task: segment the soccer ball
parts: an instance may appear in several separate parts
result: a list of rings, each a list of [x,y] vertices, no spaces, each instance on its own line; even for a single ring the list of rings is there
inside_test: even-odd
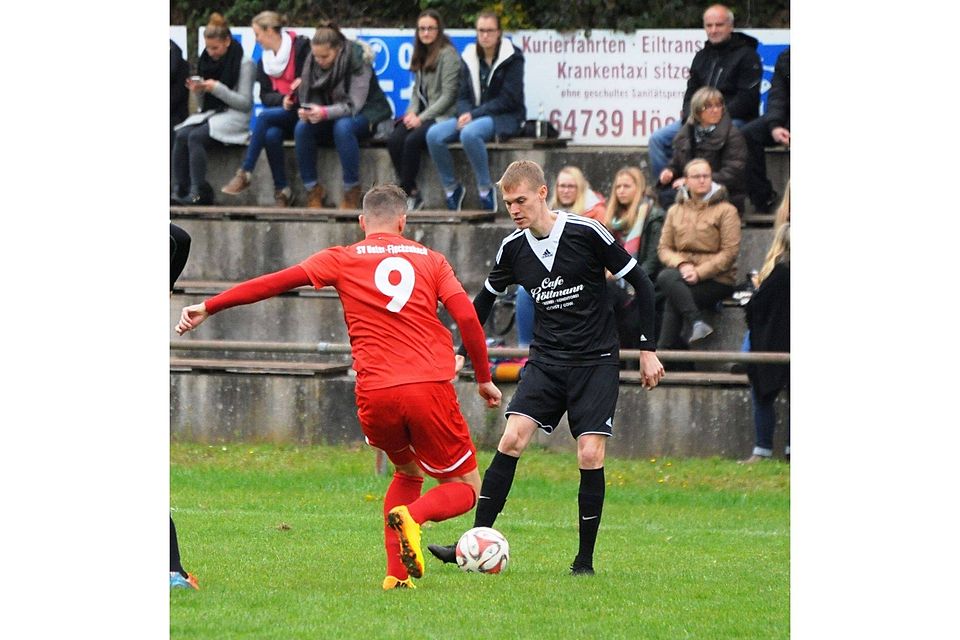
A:
[[[497,530],[486,527],[476,527],[465,532],[459,540],[456,546],[456,560],[461,571],[494,574],[502,573],[507,567],[509,559],[509,545],[505,537]]]

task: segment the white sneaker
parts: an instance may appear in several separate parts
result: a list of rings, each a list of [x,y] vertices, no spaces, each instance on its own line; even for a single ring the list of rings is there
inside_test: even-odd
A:
[[[697,319],[693,324],[690,337],[687,342],[690,343],[703,339],[712,334],[714,330],[710,325],[703,321]]]

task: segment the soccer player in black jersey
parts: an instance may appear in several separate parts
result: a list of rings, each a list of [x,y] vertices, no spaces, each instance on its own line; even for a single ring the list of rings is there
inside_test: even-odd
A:
[[[593,575],[593,555],[604,499],[604,459],[606,439],[610,436],[619,388],[619,346],[615,319],[607,301],[606,272],[633,284],[641,311],[640,366],[643,386],[652,390],[665,373],[654,349],[654,287],[635,260],[622,249],[603,225],[591,219],[561,211],[551,211],[546,203],[548,189],[541,166],[531,161],[513,161],[498,183],[505,205],[518,229],[502,240],[495,265],[474,302],[481,324],[487,319],[496,296],[516,282],[529,291],[535,302],[534,339],[516,391],[506,411],[507,423],[494,458],[484,475],[473,526],[491,527],[504,507],[520,456],[539,427],[550,434],[566,412],[572,436],[577,440],[577,457],[580,470],[579,507],[579,548],[570,570],[573,575]],[[455,562],[455,546],[429,545],[429,551],[445,562]]]

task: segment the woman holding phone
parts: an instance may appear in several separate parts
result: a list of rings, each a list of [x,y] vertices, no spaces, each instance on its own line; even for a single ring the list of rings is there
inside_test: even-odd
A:
[[[359,210],[361,197],[359,140],[370,137],[377,124],[391,117],[392,110],[380,86],[372,66],[374,53],[367,43],[348,40],[333,21],[324,21],[317,28],[311,41],[311,53],[304,65],[297,94],[300,104],[294,132],[296,154],[302,181],[308,196],[307,207],[322,208],[326,188],[319,182],[317,172],[317,146],[332,141],[338,153],[343,173],[343,192],[340,209]]]
[[[172,202],[188,205],[213,204],[213,188],[206,182],[207,163],[207,149],[212,141],[228,144],[245,144],[249,137],[249,120],[253,105],[254,66],[251,60],[245,59],[241,44],[233,39],[228,25],[223,16],[215,12],[210,17],[204,32],[204,49],[198,63],[198,74],[187,80],[186,87],[196,94],[201,112],[192,115],[174,128]]]

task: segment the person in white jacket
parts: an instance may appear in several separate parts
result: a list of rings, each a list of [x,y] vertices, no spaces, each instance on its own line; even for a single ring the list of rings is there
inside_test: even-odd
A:
[[[484,11],[477,16],[477,42],[467,46],[462,55],[463,65],[461,71],[456,112],[456,117],[434,124],[426,134],[427,146],[440,176],[449,210],[459,211],[465,195],[464,188],[455,175],[452,155],[447,145],[460,140],[476,178],[480,208],[489,211],[497,211],[496,194],[492,182],[485,143],[497,138],[502,140],[519,134],[526,117],[523,83],[524,60],[521,50],[502,37],[499,18],[494,12]]]

